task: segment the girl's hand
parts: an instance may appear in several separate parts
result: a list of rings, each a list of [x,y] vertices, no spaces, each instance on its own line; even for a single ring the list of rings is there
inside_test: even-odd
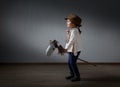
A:
[[[64,49],[64,53],[67,53],[67,49]]]
[[[60,45],[58,47],[58,53],[62,55],[64,55],[64,53],[67,53],[67,50],[65,49]]]
[[[67,39],[66,37],[66,43],[70,42],[69,41],[70,35],[70,30],[66,30],[66,35]]]
[[[67,34],[70,34],[70,30],[65,30]]]

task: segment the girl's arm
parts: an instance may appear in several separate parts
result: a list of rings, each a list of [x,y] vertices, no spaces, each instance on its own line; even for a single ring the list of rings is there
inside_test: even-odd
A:
[[[70,30],[66,30],[66,34],[67,40],[66,38],[66,43],[68,43],[70,38]]]
[[[72,31],[71,34],[70,38],[68,42],[69,43],[66,43],[65,49],[69,49],[70,46],[73,45],[73,44],[76,39],[76,31]]]

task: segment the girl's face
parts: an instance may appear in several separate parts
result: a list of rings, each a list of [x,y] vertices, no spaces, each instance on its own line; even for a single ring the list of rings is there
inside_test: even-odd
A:
[[[70,28],[75,28],[76,26],[76,25],[72,23],[68,18],[66,22],[67,22],[67,27]]]

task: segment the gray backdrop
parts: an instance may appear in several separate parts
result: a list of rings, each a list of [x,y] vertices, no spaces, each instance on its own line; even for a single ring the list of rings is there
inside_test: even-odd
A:
[[[68,14],[73,13],[77,14],[78,15],[82,18],[82,28],[81,26],[82,34],[82,47],[83,49],[81,54],[80,57],[91,62],[120,62],[120,9],[119,0],[0,0],[0,62],[12,62],[16,63],[21,62],[47,62],[67,62],[67,53],[63,56],[57,54],[57,49],[50,58],[45,55],[45,51],[49,43],[49,40],[57,39],[58,40],[60,44],[65,45],[65,34],[66,26],[66,22],[64,19]]]

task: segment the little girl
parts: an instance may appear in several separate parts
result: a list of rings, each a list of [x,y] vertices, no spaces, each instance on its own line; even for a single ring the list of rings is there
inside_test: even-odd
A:
[[[80,17],[74,14],[71,14],[66,18],[65,19],[67,23],[67,27],[70,29],[66,30],[67,36],[66,44],[65,46],[65,50],[68,54],[68,64],[70,71],[70,76],[67,76],[66,79],[69,80],[69,78],[72,82],[76,81],[80,81],[80,75],[76,62],[77,64],[77,59],[81,51],[81,45],[80,47],[81,43],[81,37],[80,39],[81,31],[80,29],[81,25],[81,21],[82,21]]]

